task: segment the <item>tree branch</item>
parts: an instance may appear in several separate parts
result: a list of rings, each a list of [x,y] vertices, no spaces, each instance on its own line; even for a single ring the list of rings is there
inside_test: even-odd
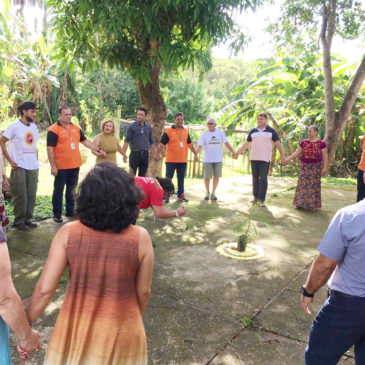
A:
[[[331,48],[334,34],[336,27],[336,15],[337,5],[335,0],[330,0],[328,7],[328,11],[327,16],[328,16],[327,21],[327,30],[326,39],[328,47]]]
[[[348,116],[349,116],[354,104],[361,87],[365,79],[365,55],[361,62],[349,87],[341,105],[339,112],[341,119],[345,118],[347,120]]]
[[[333,88],[332,70],[331,63],[331,41],[329,44],[326,35],[329,31],[329,25],[328,8],[323,4],[322,15],[322,23],[320,36],[323,50],[323,62],[325,94],[326,104],[326,126],[334,120],[335,114],[335,108]]]

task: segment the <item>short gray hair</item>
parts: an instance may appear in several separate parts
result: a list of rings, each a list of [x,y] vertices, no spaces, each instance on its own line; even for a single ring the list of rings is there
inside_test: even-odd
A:
[[[216,120],[212,117],[210,117],[207,119],[207,123],[210,121],[214,122],[215,126],[217,124]]]

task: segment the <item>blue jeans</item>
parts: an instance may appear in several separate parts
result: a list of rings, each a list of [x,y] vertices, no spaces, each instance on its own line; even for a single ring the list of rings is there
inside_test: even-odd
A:
[[[172,180],[175,170],[177,171],[177,177],[178,185],[177,196],[180,197],[180,195],[184,193],[184,181],[187,165],[187,163],[170,163],[166,162],[166,177]]]
[[[270,163],[265,161],[259,161],[251,160],[252,181],[253,187],[253,197],[263,202],[265,202],[268,183],[268,179],[267,178],[269,170]]]
[[[55,175],[53,197],[52,195],[53,212],[54,216],[62,216],[62,210],[63,192],[66,184],[66,192],[65,196],[66,200],[66,214],[74,214],[75,203],[74,194],[74,190],[77,185],[78,181],[79,171],[79,167],[74,169],[68,169],[58,170],[57,177]]]
[[[314,320],[310,332],[308,343],[305,354],[305,365],[333,365],[337,364],[343,354],[353,345],[355,345],[355,357],[356,365],[361,365],[365,364],[365,297],[344,297],[337,294],[331,294]]]
[[[9,365],[11,364],[10,357],[10,353],[9,334],[9,329],[8,325],[4,322],[2,318],[0,316],[0,365]]]

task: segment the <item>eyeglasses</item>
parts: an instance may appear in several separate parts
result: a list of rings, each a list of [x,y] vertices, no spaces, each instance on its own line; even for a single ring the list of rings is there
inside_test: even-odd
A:
[[[207,125],[214,125],[216,123],[207,123]]]

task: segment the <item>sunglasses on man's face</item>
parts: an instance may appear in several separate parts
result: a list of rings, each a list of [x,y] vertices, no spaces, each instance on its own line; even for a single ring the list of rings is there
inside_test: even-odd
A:
[[[214,123],[207,123],[207,125],[214,125]]]

